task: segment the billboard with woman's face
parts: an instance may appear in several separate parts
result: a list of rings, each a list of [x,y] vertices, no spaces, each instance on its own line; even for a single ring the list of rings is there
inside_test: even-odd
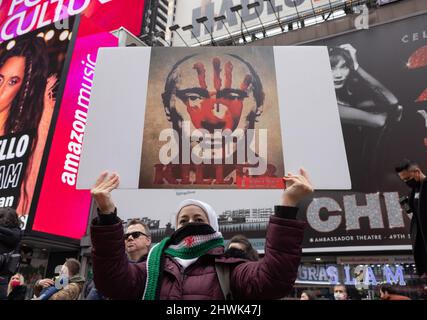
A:
[[[20,216],[24,218],[28,215],[35,190],[36,183],[40,170],[49,130],[51,126],[58,93],[59,84],[64,68],[67,52],[72,34],[72,21],[68,21],[61,30],[49,26],[5,42],[0,45],[0,207],[15,207]]]
[[[25,229],[35,235],[45,236],[50,235],[78,239],[85,235],[91,199],[88,191],[76,190],[72,175],[77,173],[79,146],[83,138],[84,126],[79,121],[88,105],[94,66],[99,48],[117,46],[119,40],[109,32],[123,27],[136,35],[141,31],[144,4],[144,0],[65,0],[61,1],[41,0],[35,1],[7,0],[0,2],[0,30],[1,56],[22,39],[33,38],[39,35],[45,39],[47,50],[46,80],[36,81],[38,87],[31,86],[44,101],[33,104],[35,115],[22,112],[34,121],[29,125],[23,125],[28,131],[20,131],[21,140],[17,140],[17,136],[9,136],[4,143],[0,139],[0,151],[5,155],[0,157],[0,207],[15,207],[23,220]],[[21,104],[17,100],[25,88],[23,81],[20,87],[14,87],[17,96],[15,104],[8,102],[13,95],[11,86],[3,106],[10,110],[9,106],[15,106],[14,110],[19,112]],[[70,32],[73,27],[68,20],[76,16],[72,48],[67,51],[70,38],[63,31]],[[68,76],[61,77],[62,68],[68,69]],[[8,118],[7,111],[0,118],[0,122]],[[47,108],[49,98],[55,107]],[[8,127],[12,126],[13,119],[9,117]],[[34,49],[39,54],[45,50]],[[26,96],[37,93],[28,91]]]
[[[405,158],[417,162],[425,172],[426,167],[427,145],[426,133],[427,97],[426,81],[427,77],[427,43],[426,14],[417,16],[379,26],[366,30],[349,33],[311,43],[315,45],[328,46],[330,62],[353,189],[349,192],[328,191],[315,193],[313,198],[306,202],[301,211],[309,223],[306,233],[305,247],[311,252],[377,250],[408,250],[415,238],[411,231],[411,215],[401,208],[399,201],[411,191],[399,178],[394,169]],[[412,223],[416,218],[412,217]]]

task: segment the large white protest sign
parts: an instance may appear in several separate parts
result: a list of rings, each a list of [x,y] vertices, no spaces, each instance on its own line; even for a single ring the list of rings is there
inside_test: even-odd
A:
[[[98,57],[78,177],[78,188],[90,188],[101,171],[108,170],[118,172],[121,178],[120,188],[127,189],[280,189],[284,186],[281,177],[289,172],[296,173],[301,166],[307,170],[316,189],[350,189],[351,185],[342,132],[327,50],[323,47],[213,47],[209,48],[111,48],[101,49]]]

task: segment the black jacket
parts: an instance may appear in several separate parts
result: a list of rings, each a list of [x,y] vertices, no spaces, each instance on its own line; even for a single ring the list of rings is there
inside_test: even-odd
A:
[[[21,236],[21,230],[18,228],[8,228],[0,226],[0,255],[5,253],[9,253],[17,249],[20,242]],[[8,282],[8,279],[4,277],[0,274],[0,300],[3,300],[7,298],[6,294]],[[3,266],[2,262],[0,265],[0,271]],[[4,260],[1,258],[0,262]]]
[[[420,247],[420,246],[424,248],[424,255],[427,255],[427,178],[421,182],[421,185],[419,193],[418,206],[415,205],[415,199],[416,191],[412,189],[409,199],[409,204],[412,210],[413,214],[411,221],[411,241],[415,252],[415,247]],[[416,255],[414,257],[417,266],[419,259],[424,259]]]
[[[27,287],[23,285],[15,287],[8,295],[8,300],[25,300],[26,295]]]
[[[18,228],[8,228],[0,226],[0,254],[4,253],[8,253],[15,250],[17,247],[20,241],[21,237],[21,230]]]

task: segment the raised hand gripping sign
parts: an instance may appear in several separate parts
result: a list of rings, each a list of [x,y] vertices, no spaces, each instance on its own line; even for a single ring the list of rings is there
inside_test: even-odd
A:
[[[91,187],[102,170],[117,171],[120,176],[120,188],[146,189],[283,189],[282,177],[288,172],[295,172],[302,166],[310,173],[314,186],[318,189],[351,189],[351,184],[327,51],[321,47],[235,47],[229,48],[126,48],[102,49],[98,58],[78,178],[78,188]]]

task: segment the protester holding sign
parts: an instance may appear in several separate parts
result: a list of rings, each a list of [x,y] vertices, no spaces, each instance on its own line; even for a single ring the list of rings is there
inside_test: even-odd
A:
[[[275,299],[285,296],[291,289],[296,278],[301,255],[301,244],[303,239],[305,223],[296,220],[298,202],[314,191],[305,171],[301,169],[299,175],[288,174],[284,179],[288,186],[283,194],[281,206],[275,206],[275,215],[270,217],[266,238],[265,256],[262,260],[254,262],[232,257],[225,257],[223,239],[219,229],[217,215],[211,206],[203,202],[195,200],[184,200],[180,205],[172,221],[177,230],[169,237],[164,239],[150,250],[147,262],[133,264],[128,262],[123,241],[123,229],[110,192],[119,186],[119,176],[115,174],[109,175],[105,171],[99,178],[91,192],[98,206],[99,216],[93,220],[91,230],[93,249],[93,263],[95,284],[103,294],[114,299],[178,299],[183,300],[206,299],[223,299],[232,297],[236,299]]]

